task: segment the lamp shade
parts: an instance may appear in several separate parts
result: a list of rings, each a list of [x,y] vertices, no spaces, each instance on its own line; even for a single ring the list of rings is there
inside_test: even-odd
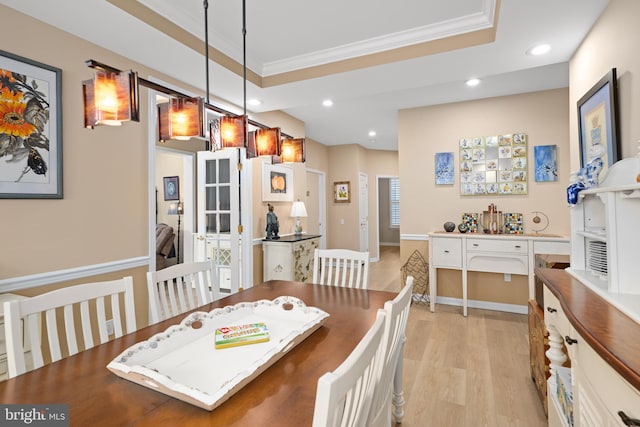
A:
[[[307,213],[306,208],[303,201],[297,201],[293,203],[291,208],[290,217],[297,217],[295,218],[303,217],[307,217]]]
[[[194,137],[204,137],[203,123],[204,111],[204,103],[202,98],[172,98],[169,102],[158,105],[159,140],[164,141],[171,139],[187,140]]]
[[[243,115],[234,117],[228,116],[222,116],[220,119],[220,138],[221,148],[240,148],[245,147],[246,144],[245,137],[247,125],[247,116]]]
[[[280,143],[279,149],[280,161],[283,162],[292,162],[305,163],[305,138],[298,138],[294,139],[284,138]]]
[[[139,121],[138,76],[134,71],[122,71],[117,73],[98,70],[92,80],[83,81],[84,121],[85,127],[92,128],[97,125],[119,126],[124,121]]]
[[[183,204],[182,202],[178,202],[176,203],[172,203],[169,205],[168,214],[171,215],[183,215]]]
[[[280,142],[281,133],[280,128],[269,128],[267,129],[260,129],[256,130],[255,138],[256,148],[256,152],[258,156],[272,156],[277,155],[278,149]]]

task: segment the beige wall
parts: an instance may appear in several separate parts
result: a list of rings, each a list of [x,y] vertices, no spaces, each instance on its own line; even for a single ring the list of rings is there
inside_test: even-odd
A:
[[[617,68],[618,90],[619,138],[621,142],[621,159],[637,155],[640,135],[640,57],[637,52],[640,41],[640,27],[637,22],[640,15],[640,3],[636,0],[612,0],[576,52],[570,62],[570,89],[569,93],[570,119],[571,170],[577,170],[580,166],[578,126],[577,121],[577,101],[612,68]]]
[[[502,212],[522,212],[525,219],[525,233],[532,230],[532,211],[541,211],[549,217],[549,226],[545,233],[569,235],[569,213],[566,202],[565,191],[569,176],[569,148],[568,89],[554,90],[412,109],[401,111],[399,117],[399,160],[401,187],[401,236],[416,235],[419,239],[432,231],[441,231],[444,221],[459,223],[463,212],[481,212],[494,202]],[[460,196],[458,140],[465,137],[494,135],[524,131],[528,136],[528,194],[520,196]],[[506,283],[498,275],[477,274],[469,283],[469,298],[510,304],[527,304],[526,280],[522,277],[514,277],[512,282]],[[537,145],[557,145],[558,182],[536,183],[533,177],[533,147]],[[435,152],[454,152],[456,167],[455,184],[451,186],[436,186],[434,180]],[[459,272],[444,272],[439,275],[439,295],[457,298],[461,296],[461,277]],[[401,257],[406,260],[416,248],[428,259],[428,244],[401,239]]]

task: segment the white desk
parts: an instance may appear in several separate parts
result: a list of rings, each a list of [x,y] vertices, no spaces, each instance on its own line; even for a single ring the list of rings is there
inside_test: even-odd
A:
[[[569,237],[542,235],[493,235],[477,233],[459,233],[431,232],[429,236],[429,272],[430,294],[430,310],[434,312],[437,293],[437,269],[441,268],[458,270],[462,270],[463,315],[467,317],[467,271],[474,271],[528,275],[529,299],[535,299],[534,278],[535,254],[555,254],[566,255],[570,254]]]

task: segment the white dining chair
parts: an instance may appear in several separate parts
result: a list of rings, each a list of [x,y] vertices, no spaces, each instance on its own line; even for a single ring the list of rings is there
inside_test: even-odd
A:
[[[338,286],[364,289],[368,289],[369,252],[361,252],[344,249],[315,249],[314,254],[313,276],[312,279],[313,283],[318,284]]]
[[[327,372],[318,379],[312,427],[332,427],[336,426],[351,427],[365,427],[367,421],[374,390],[379,374],[379,365],[383,356],[382,340],[384,331],[385,312],[380,308],[373,325],[354,349],[341,365],[332,372]]]
[[[212,260],[198,262],[177,264],[158,271],[147,273],[147,280],[150,309],[150,323],[152,324],[177,315],[211,302],[220,298],[220,284]]]
[[[94,330],[98,331],[97,338],[101,344],[136,330],[136,325],[133,286],[133,280],[130,275],[121,279],[70,286],[21,300],[6,301],[4,307],[8,376],[12,378],[27,372],[27,364],[32,370],[44,366],[43,347],[44,334],[40,327],[45,327],[51,363],[60,360],[64,356],[70,356],[94,346]],[[27,363],[23,346],[23,337],[29,336],[31,363]],[[64,332],[66,336],[66,350],[61,345],[64,339],[59,336],[58,315],[60,315],[60,322],[64,321]],[[82,341],[80,345],[78,338],[80,334],[76,329],[76,315],[80,313],[79,325],[82,329]],[[108,320],[113,323],[113,330],[111,334],[107,325]],[[123,326],[121,311],[122,305],[124,309],[124,322],[126,330]],[[43,316],[46,321],[42,323]]]
[[[392,401],[401,408],[404,403],[402,395],[402,354],[404,343],[406,339],[406,327],[412,299],[414,277],[408,276],[404,287],[393,300],[385,302],[384,309],[386,314],[383,338],[384,356],[381,366],[381,371],[372,401],[367,427],[390,427],[392,420],[392,416],[397,416],[400,420],[404,414],[392,411]]]

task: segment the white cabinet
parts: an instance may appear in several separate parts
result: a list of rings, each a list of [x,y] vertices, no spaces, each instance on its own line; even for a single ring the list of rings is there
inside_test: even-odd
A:
[[[299,235],[283,236],[277,240],[263,240],[263,280],[289,280],[303,282],[309,282],[313,276],[313,261],[315,249],[319,247],[321,235]]]
[[[566,271],[640,323],[640,263],[638,259],[637,248],[640,241],[640,228],[637,223],[640,216],[640,183],[636,183],[636,177],[640,171],[640,158],[636,157],[622,160],[610,167],[606,178],[597,188],[587,189],[579,193],[578,203],[571,210],[572,241],[571,256],[571,267]]]
[[[441,268],[458,270],[462,271],[462,297],[463,314],[467,316],[467,271],[475,271],[524,275],[528,276],[529,299],[535,299],[534,276],[535,255],[540,253],[566,255],[570,253],[569,239],[564,237],[531,235],[485,235],[477,233],[464,234],[435,232],[430,234],[429,257],[430,310],[434,312],[437,293],[437,270]],[[521,307],[526,313],[526,304]]]

